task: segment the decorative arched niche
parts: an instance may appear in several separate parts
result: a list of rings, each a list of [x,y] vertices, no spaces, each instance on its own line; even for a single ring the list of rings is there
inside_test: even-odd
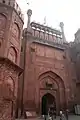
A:
[[[20,30],[19,25],[15,22],[14,21],[12,28],[12,36],[15,40],[19,40],[20,36]]]
[[[48,76],[50,75],[46,76],[43,78],[42,79],[41,81],[40,79],[40,86],[39,84],[40,88],[51,88],[58,89],[58,86],[54,79],[50,76]]]
[[[59,111],[61,106],[62,109],[64,109],[66,105],[66,97],[65,90],[65,86],[64,82],[60,76],[55,73],[51,71],[46,71],[48,72],[42,73],[43,74],[39,75],[38,80],[38,86],[36,91],[38,91],[36,95],[37,100],[37,104],[38,102],[39,104],[38,108],[40,105],[40,111],[41,109],[41,101],[43,96],[48,93],[52,94],[55,98],[56,102],[56,109],[58,114]]]
[[[6,80],[6,84],[9,86],[10,90],[10,91],[14,93],[14,89],[15,85],[14,81],[11,76],[7,78],[9,79]]]
[[[17,51],[16,50],[12,45],[9,49],[8,54],[8,58],[15,63],[17,62]]]
[[[6,26],[7,18],[4,14],[0,14],[0,46],[1,48],[2,41],[3,39]]]

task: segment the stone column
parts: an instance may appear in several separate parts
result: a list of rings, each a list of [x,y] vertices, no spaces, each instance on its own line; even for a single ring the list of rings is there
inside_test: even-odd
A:
[[[28,17],[27,28],[28,29],[32,28],[30,26],[31,20],[32,10],[30,8],[27,12]]]
[[[62,22],[60,22],[60,24],[62,35],[63,43],[66,43],[66,40],[64,32],[64,23]]]

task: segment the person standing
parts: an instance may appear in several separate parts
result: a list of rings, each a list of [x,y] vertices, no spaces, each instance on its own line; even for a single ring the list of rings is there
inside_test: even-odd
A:
[[[66,115],[66,120],[68,120],[68,108],[66,111],[65,117]]]
[[[56,110],[54,110],[54,117],[56,120]]]
[[[63,114],[61,110],[60,111],[60,120],[62,120],[63,115],[61,114]]]
[[[47,120],[48,114],[48,107],[46,105],[44,115],[44,120]]]

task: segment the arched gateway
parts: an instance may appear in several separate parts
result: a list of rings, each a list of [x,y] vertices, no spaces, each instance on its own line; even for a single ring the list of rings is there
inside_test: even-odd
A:
[[[46,94],[42,97],[42,104],[41,108],[42,106],[41,112],[42,110],[42,115],[44,115],[48,112],[48,108],[54,107],[52,108],[56,110],[56,106],[55,97],[49,93],[48,93]]]
[[[65,109],[66,105],[66,101],[65,88],[64,83],[60,76],[59,76],[55,73],[51,71],[47,71],[49,72],[46,72],[40,75],[38,81],[38,101],[36,101],[40,104],[39,105],[38,109],[40,114],[43,114],[44,111],[46,107],[47,107],[53,103],[54,103],[57,114],[59,113],[60,109]]]

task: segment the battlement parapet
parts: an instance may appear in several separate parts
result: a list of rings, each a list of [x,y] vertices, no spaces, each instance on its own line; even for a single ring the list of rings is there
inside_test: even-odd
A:
[[[20,8],[18,4],[16,4],[18,3],[13,0],[0,0],[0,3],[13,7],[16,11],[22,20],[24,21],[24,18]]]
[[[62,33],[58,30],[51,28],[47,26],[42,25],[38,23],[32,22],[31,25],[32,31],[32,35],[35,37],[46,40],[57,42],[62,44]]]
[[[37,30],[38,30],[49,33],[50,34],[54,34],[59,36],[60,38],[62,34],[60,31],[47,26],[42,25],[38,23],[32,22],[31,25],[31,27]]]

